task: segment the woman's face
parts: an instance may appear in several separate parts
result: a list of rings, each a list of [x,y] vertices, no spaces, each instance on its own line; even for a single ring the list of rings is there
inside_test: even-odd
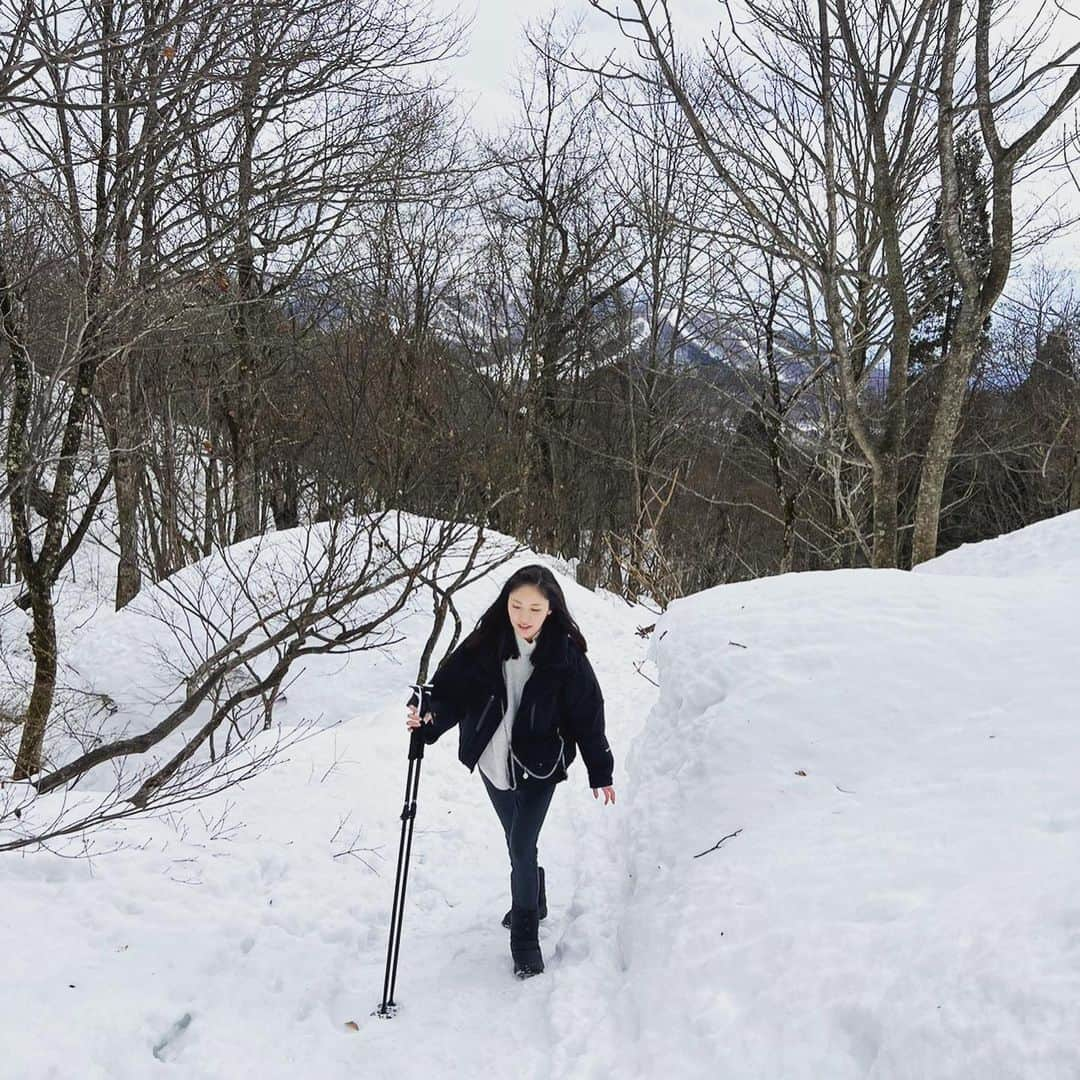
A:
[[[508,599],[508,612],[511,623],[518,634],[526,640],[531,642],[538,632],[551,609],[548,600],[540,589],[532,585],[522,585],[512,591]]]

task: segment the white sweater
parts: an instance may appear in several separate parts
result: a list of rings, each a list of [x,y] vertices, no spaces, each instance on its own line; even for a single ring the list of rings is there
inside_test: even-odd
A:
[[[531,643],[525,641],[515,632],[519,657],[506,659],[503,663],[503,674],[507,692],[507,710],[480,757],[478,764],[483,774],[497,790],[510,790],[509,755],[514,718],[526,683],[533,670],[531,657],[536,647],[536,639]]]

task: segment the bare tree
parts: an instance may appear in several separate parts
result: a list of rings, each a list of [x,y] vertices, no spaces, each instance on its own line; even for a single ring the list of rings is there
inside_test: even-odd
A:
[[[828,335],[847,424],[872,473],[874,493],[874,565],[896,565],[898,465],[905,422],[908,350],[913,316],[908,286],[914,241],[927,216],[926,174],[933,150],[933,127],[925,107],[935,60],[936,5],[927,0],[891,5],[821,1],[813,8],[781,0],[748,0],[739,18],[727,7],[729,24],[708,46],[704,62],[695,68],[678,49],[668,5],[634,0],[627,15],[594,1],[592,5],[618,18],[646,67],[636,75],[663,85],[688,120],[696,141],[722,187],[729,209],[728,234],[749,239],[764,254],[778,255],[807,272]],[[626,77],[632,70],[607,67],[607,73]],[[741,31],[748,21],[755,33]]]
[[[944,484],[985,322],[1005,287],[1013,263],[1015,189],[1021,170],[1043,167],[1058,150],[1056,146],[1040,153],[1038,148],[1080,93],[1080,69],[1076,62],[1080,41],[1075,35],[1043,58],[1039,50],[1071,17],[1062,9],[1049,27],[1033,23],[997,48],[992,41],[997,21],[993,0],[977,0],[972,29],[968,7],[960,0],[949,0],[945,11],[937,117],[938,148],[941,176],[941,229],[948,258],[960,286],[960,300],[941,374],[940,388],[919,483],[912,556],[914,564],[933,558],[937,553]],[[962,197],[958,165],[957,141],[969,112],[974,111],[989,163],[992,204],[990,248],[982,260],[968,249],[961,225]],[[973,70],[974,91],[970,95],[963,74]],[[964,52],[970,47],[974,59],[965,61]],[[1019,129],[1007,135],[1006,129],[1019,123]]]
[[[491,544],[491,538],[482,527],[477,527],[474,539],[462,564],[449,573],[434,573],[425,577],[424,582],[431,591],[433,606],[433,619],[432,628],[422,650],[418,667],[417,680],[422,683],[427,681],[435,648],[443,633],[448,616],[452,620],[453,629],[443,654],[444,658],[458,645],[463,628],[461,618],[456,606],[455,597],[461,590],[505,564],[519,552],[519,545],[502,543]]]
[[[81,748],[61,739],[47,757],[68,756],[61,764],[50,764],[34,785],[39,803],[21,792],[0,809],[0,823],[8,832],[0,850],[12,850],[156,809],[201,799],[259,771],[306,729],[303,723],[283,741],[268,732],[275,703],[297,668],[313,657],[389,648],[402,641],[395,627],[425,582],[435,580],[452,588],[465,579],[475,580],[504,562],[514,548],[461,525],[430,522],[397,514],[378,514],[289,532],[220,551],[141,594],[125,613],[125,620],[146,623],[140,636],[158,642],[159,664],[144,675],[163,689],[157,718],[140,732],[106,727]],[[114,778],[104,796],[80,798],[71,787],[94,769]]]
[[[194,133],[189,145],[191,168],[186,197],[203,232],[213,238],[211,262],[220,282],[231,339],[217,358],[213,381],[231,458],[233,538],[254,536],[261,528],[258,428],[266,399],[261,386],[280,369],[287,355],[289,325],[316,326],[334,306],[343,266],[348,266],[350,240],[361,230],[363,216],[378,212],[410,188],[438,181],[430,163],[421,159],[441,107],[431,86],[411,76],[448,55],[454,47],[454,27],[421,6],[405,9],[387,0],[350,0],[329,6],[315,0],[258,0],[237,13],[224,29],[233,46],[223,65],[220,80],[208,88],[222,113],[222,123]]]
[[[679,592],[674,554],[664,553],[665,517],[671,507],[679,478],[686,475],[691,454],[686,439],[697,427],[689,421],[695,393],[701,392],[682,356],[689,337],[695,328],[693,282],[703,272],[695,222],[703,214],[706,195],[688,127],[656,89],[647,87],[637,94],[604,97],[610,115],[619,122],[624,136],[618,153],[609,154],[609,185],[622,196],[627,232],[633,237],[632,249],[641,253],[641,265],[622,293],[629,324],[624,333],[623,355],[616,365],[622,383],[613,421],[623,437],[616,444],[624,453],[630,498],[625,520],[609,530],[608,549],[620,572],[622,591],[632,600],[645,593],[664,606]]]
[[[148,484],[144,456],[154,431],[143,379],[173,348],[187,310],[211,307],[224,314],[214,346],[202,355],[221,358],[214,389],[231,442],[232,500],[222,508],[237,539],[252,535],[261,524],[256,455],[260,381],[296,354],[293,325],[316,325],[332,294],[330,269],[348,249],[347,233],[361,209],[387,200],[388,185],[430,175],[416,156],[436,113],[431,87],[415,74],[451,50],[451,27],[419,7],[403,11],[387,0],[355,0],[333,7],[268,0],[245,4],[182,0],[152,6],[81,0],[61,14],[49,0],[36,0],[19,14],[6,76],[21,82],[8,117],[16,135],[3,143],[3,237],[0,245],[0,315],[13,381],[13,404],[7,431],[7,494],[28,606],[33,614],[37,673],[15,770],[20,778],[36,772],[56,677],[56,630],[50,590],[113,480],[120,554],[116,601],[120,607],[140,590],[139,511]],[[110,450],[107,477],[94,477],[84,514],[72,521],[70,510],[87,424],[98,420]],[[44,288],[43,259],[25,261],[33,234],[53,234],[58,283]],[[46,355],[33,303],[44,290],[55,313],[49,330],[60,342]],[[54,441],[35,419],[55,414],[59,406],[66,418]],[[40,528],[30,515],[46,507]],[[74,24],[82,37],[63,37]]]
[[[200,0],[188,0],[156,9],[90,2],[69,10],[70,19],[54,20],[55,10],[44,0],[28,24],[24,49],[42,62],[21,89],[18,105],[7,117],[16,134],[3,144],[4,217],[0,242],[0,317],[12,375],[12,406],[7,433],[8,496],[19,567],[34,625],[35,680],[14,775],[21,778],[36,773],[56,680],[56,630],[51,588],[84,536],[108,480],[100,480],[79,519],[70,516],[85,427],[92,414],[96,377],[153,325],[161,325],[183,308],[182,275],[191,266],[191,250],[160,252],[161,235],[152,239],[154,271],[147,274],[148,249],[139,240],[139,225],[151,215],[161,170],[178,145],[178,131],[163,119],[183,117],[193,87],[205,76],[208,57],[185,55],[181,46],[199,38],[223,9]],[[47,229],[56,237],[53,261],[52,303],[60,312],[55,346],[39,333],[27,304],[30,287],[39,287],[45,264],[40,257],[26,262],[28,235]],[[65,418],[55,438],[34,425],[34,417],[52,413]],[[151,285],[164,302],[149,325],[144,321]],[[86,38],[82,48],[60,36],[72,22]],[[44,207],[40,220],[27,220],[27,207]]]
[[[584,378],[602,360],[615,323],[613,316],[619,294],[641,268],[637,254],[626,251],[621,200],[605,184],[603,144],[593,88],[582,77],[572,75],[560,61],[568,47],[551,21],[534,32],[531,51],[534,67],[519,83],[519,121],[512,136],[491,152],[497,163],[488,188],[485,222],[491,240],[485,261],[493,266],[492,304],[484,314],[490,332],[484,346],[485,361],[498,360],[503,408],[517,494],[512,531],[550,551],[574,549],[582,531],[574,500],[581,459],[570,436],[579,417],[579,389]]]

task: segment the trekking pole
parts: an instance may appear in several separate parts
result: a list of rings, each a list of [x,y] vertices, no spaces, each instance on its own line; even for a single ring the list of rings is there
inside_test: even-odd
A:
[[[404,805],[401,815],[402,824],[388,943],[382,1002],[373,1015],[383,1018],[393,1018],[397,1007],[394,998],[408,871],[416,809],[416,803],[424,746],[421,730],[417,728],[411,732]],[[416,706],[421,719],[428,713],[431,687],[426,684],[413,684],[409,705]]]

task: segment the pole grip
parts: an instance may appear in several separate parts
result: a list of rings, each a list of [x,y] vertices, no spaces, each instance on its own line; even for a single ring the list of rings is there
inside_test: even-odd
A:
[[[422,719],[430,712],[432,684],[411,684],[412,691],[407,705],[416,707],[418,713]],[[424,756],[424,742],[421,729],[417,728],[411,733],[408,760],[422,760]]]

